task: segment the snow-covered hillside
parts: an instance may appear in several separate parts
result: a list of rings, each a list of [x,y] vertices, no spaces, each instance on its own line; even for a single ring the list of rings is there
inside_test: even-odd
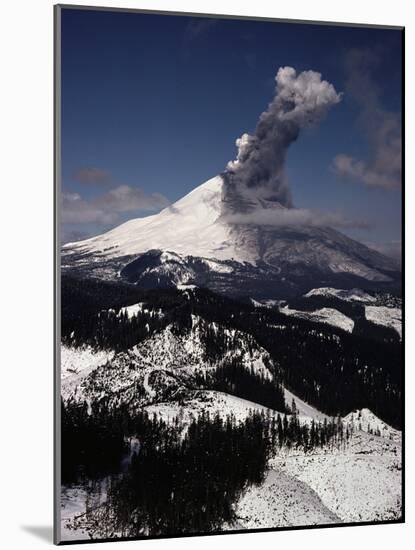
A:
[[[280,312],[286,315],[295,317],[319,323],[325,323],[348,332],[352,332],[354,327],[354,321],[342,313],[332,308],[323,308],[313,311],[303,311],[291,309],[287,306],[280,308]]]
[[[354,411],[345,416],[343,420],[346,426],[351,427],[355,430],[359,430],[371,434],[377,434],[387,439],[400,440],[401,434],[399,431],[394,429],[377,417],[373,412],[366,408],[360,410]]]
[[[309,419],[313,419],[317,421],[322,421],[329,418],[327,415],[319,411],[314,407],[310,405],[291,392],[286,388],[284,388],[284,395],[285,401],[289,409],[292,410],[294,403],[295,410],[302,418]]]
[[[145,410],[150,414],[155,414],[167,422],[172,422],[176,419],[180,419],[180,423],[185,426],[192,420],[198,417],[204,413],[208,413],[212,418],[217,414],[224,418],[230,414],[234,415],[236,422],[244,421],[248,416],[250,411],[262,411],[272,413],[266,407],[250,401],[231,395],[221,392],[210,390],[197,390],[189,394],[189,398],[179,401],[164,402],[145,406]]]
[[[401,433],[381,422],[371,411],[365,409],[348,414],[343,420],[344,426],[348,428],[349,438],[339,445],[313,449],[308,452],[295,448],[275,448],[262,484],[249,486],[234,506],[236,514],[236,523],[222,525],[224,530],[300,526],[388,520],[401,518]],[[170,401],[145,406],[145,411],[186,432],[188,424],[200,415],[209,413],[212,419],[217,413],[224,418],[232,413],[237,422],[243,422],[251,411],[262,411],[268,415],[277,413],[255,403],[216,391],[198,391],[180,402]],[[64,488],[62,495],[63,534],[66,541],[80,533],[69,528],[82,518],[88,503],[104,507],[108,481],[104,478],[92,492],[79,486]],[[301,402],[296,398],[299,413],[308,412],[313,416],[300,416],[300,422],[311,424],[312,420],[322,420],[310,406],[306,411]],[[365,425],[367,421],[381,430],[381,435],[369,433]],[[287,394],[287,400],[295,395]]]
[[[394,329],[398,333],[401,338],[402,336],[402,312],[400,308],[396,308],[380,306],[365,306],[365,315],[367,320],[375,324],[383,326]]]
[[[350,436],[349,440],[339,447],[331,447],[306,453],[295,449],[281,449],[270,462],[270,469],[263,483],[249,488],[236,505],[238,524],[232,528],[269,528],[281,526],[300,526],[332,523],[377,521],[400,518],[402,493],[401,486],[401,433],[381,421],[368,408],[348,414],[343,420]],[[378,436],[371,430],[378,430]]]
[[[374,303],[376,302],[376,298],[367,293],[360,289],[356,288],[349,290],[338,289],[330,287],[323,287],[310,290],[309,292],[304,295],[305,298],[309,298],[317,296],[321,297],[332,298],[336,298],[345,301],[351,302]]]
[[[315,451],[309,455],[293,451],[284,456],[277,456],[272,463],[272,468],[306,484],[320,498],[323,505],[344,522],[376,521],[401,518],[401,441],[368,434],[362,431],[357,431],[352,436],[348,444],[343,449]]]
[[[306,483],[293,476],[286,473],[281,469],[271,469],[267,474],[264,482],[259,486],[251,486],[236,505],[237,523],[233,528],[242,529],[274,528],[292,526],[335,524],[341,523],[341,519],[327,507],[323,503],[317,493]]]
[[[86,370],[90,371],[95,368],[106,363],[110,359],[113,357],[114,353],[101,350],[93,350],[90,345],[79,348],[72,347],[62,344],[61,347],[61,375],[62,381],[75,375],[78,375]]]
[[[172,205],[166,208],[156,215],[131,220],[100,236],[76,243],[70,243],[64,246],[64,250],[77,250],[103,254],[109,258],[115,255],[120,256],[135,256],[152,249],[159,249],[165,251],[172,251],[186,256],[190,255],[223,260],[234,259],[238,261],[253,261],[257,259],[248,250],[237,248],[231,237],[229,227],[220,221],[221,211],[222,185],[222,178],[218,176],[209,180]]]
[[[352,412],[340,420],[344,427],[344,440],[337,444],[314,448],[308,451],[301,448],[275,447],[263,483],[249,486],[234,506],[237,518],[235,523],[222,525],[224,530],[331,524],[398,519],[401,514],[401,433],[380,420],[368,408]],[[246,421],[252,411],[260,411],[268,418],[277,416],[278,412],[253,402],[218,391],[198,389],[193,383],[195,373],[207,372],[218,365],[207,358],[203,336],[208,329],[214,331],[225,330],[229,355],[238,355],[245,369],[272,378],[270,357],[250,336],[239,331],[227,329],[192,315],[192,325],[186,334],[180,334],[171,325],[123,353],[96,352],[89,348],[79,349],[64,346],[62,355],[65,366],[62,383],[64,399],[90,403],[104,399],[108,407],[127,403],[132,409],[139,407],[185,433],[193,420],[207,413],[213,419],[218,413],[223,419],[232,414],[237,423]],[[84,534],[82,520],[88,502],[98,506],[105,506],[108,479],[104,479],[89,488],[76,485],[62,488],[62,531],[65,541]],[[313,422],[326,422],[327,416],[284,388],[285,405],[298,416],[299,424],[311,427]],[[144,307],[141,303],[131,310]],[[72,372],[72,367],[77,365],[77,372]]]
[[[207,355],[203,337],[208,328],[217,332],[221,327],[214,323],[208,324],[198,316],[192,316],[192,328],[186,333],[178,334],[172,324],[125,352],[110,355],[103,352],[98,355],[99,361],[93,353],[82,377],[77,376],[75,385],[71,377],[63,379],[62,392],[65,398],[88,402],[105,398],[111,406],[115,406],[125,402],[135,407],[184,395],[195,389],[194,379],[196,375],[201,376],[232,358],[237,358],[241,366],[247,370],[270,380],[274,377],[269,368],[273,364],[269,354],[257,344],[250,335],[234,330],[222,329],[227,342],[228,350],[219,361],[212,361]],[[72,349],[65,348],[65,353],[83,358],[82,352]],[[141,388],[139,393],[137,387]]]
[[[78,348],[61,344],[61,391],[62,397],[67,398],[75,394],[84,379],[88,377],[94,370],[110,361],[114,356],[114,351],[97,350],[93,350],[90,346],[86,346]]]

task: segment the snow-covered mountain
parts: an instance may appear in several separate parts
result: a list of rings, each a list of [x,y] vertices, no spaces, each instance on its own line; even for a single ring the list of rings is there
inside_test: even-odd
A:
[[[277,297],[328,284],[352,288],[363,282],[374,287],[391,284],[398,280],[398,269],[394,261],[329,227],[263,225],[231,223],[223,213],[223,177],[217,176],[202,184],[180,200],[155,215],[131,220],[104,234],[83,241],[65,244],[62,250],[62,265],[64,269],[77,269],[84,274],[104,278],[122,278],[143,287],[164,287],[191,284],[230,294],[253,294],[257,297]],[[256,206],[271,210],[276,220],[284,208],[279,203],[262,201]]]
[[[89,449],[88,426],[101,426],[106,438],[108,422],[121,421],[123,431],[142,412],[182,438],[192,433],[197,419],[217,427],[224,421],[244,432],[257,415],[258,426],[271,420],[268,437],[271,447],[261,482],[249,484],[232,503],[236,520],[223,524],[222,529],[267,528],[349,522],[397,520],[401,517],[401,458],[400,393],[398,338],[390,328],[400,331],[400,299],[391,292],[400,279],[393,261],[330,228],[231,224],[223,214],[223,179],[218,175],[157,215],[130,221],[100,236],[63,246],[61,381],[62,404],[70,420],[66,436],[72,444],[78,442],[80,420]],[[98,484],[68,484],[62,490],[62,525],[64,539],[92,536],[103,522],[100,514],[110,509],[107,487],[110,479],[107,471]],[[123,432],[121,443],[147,444],[145,431]],[[283,208],[280,204],[261,202],[261,208],[273,209],[276,218]],[[125,465],[132,456],[122,455],[117,479],[125,474]],[[287,439],[290,430],[303,434],[298,441]],[[220,459],[220,466],[238,456],[238,452]],[[337,429],[336,441],[327,437],[332,429]],[[111,536],[126,534],[110,528]],[[104,447],[104,458],[113,440]]]
[[[255,261],[252,251],[236,249],[234,241],[230,238],[229,227],[220,221],[221,209],[222,178],[218,176],[206,182],[172,205],[164,209],[158,214],[131,220],[102,235],[83,241],[75,243],[70,243],[64,246],[64,251],[75,251],[98,254],[109,259],[127,256],[137,256],[152,249],[157,249],[165,251],[173,251],[184,256],[192,255],[223,260]]]

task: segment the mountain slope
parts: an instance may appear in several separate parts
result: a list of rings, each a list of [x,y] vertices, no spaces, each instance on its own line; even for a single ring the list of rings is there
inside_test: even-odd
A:
[[[64,252],[78,251],[103,255],[108,259],[116,257],[129,256],[136,256],[152,249],[176,252],[185,256],[189,255],[226,260],[234,259],[238,261],[255,261],[255,256],[247,251],[237,250],[231,237],[229,226],[220,220],[221,212],[222,178],[218,176],[209,180],[192,191],[184,197],[155,215],[131,220],[102,235],[76,243],[69,243],[63,247]]]
[[[223,213],[223,179],[219,175],[201,185],[174,204],[155,215],[131,220],[102,235],[78,242],[65,244],[62,250],[62,268],[80,270],[83,274],[103,278],[123,278],[144,288],[176,286],[181,283],[208,287],[226,294],[245,294],[258,296],[264,285],[274,288],[273,296],[292,294],[318,286],[330,285],[351,288],[365,283],[376,287],[397,282],[399,278],[398,269],[394,261],[328,227],[258,225],[229,223]],[[278,202],[257,205],[269,209],[276,220],[284,208]],[[265,294],[271,297],[272,292],[267,290]]]
[[[367,407],[394,427],[400,427],[401,357],[398,339],[390,329],[386,335],[376,333],[384,328],[373,325],[376,335],[372,335],[372,325],[366,321],[366,326],[356,313],[345,311],[344,315],[354,320],[357,329],[350,333],[327,324],[283,314],[278,307],[266,308],[253,306],[250,301],[243,303],[201,288],[142,290],[137,286],[90,279],[69,278],[63,275],[63,307],[62,334],[64,343],[68,346],[81,350],[90,346],[95,350],[116,351],[117,359],[110,360],[114,367],[120,358],[120,352],[131,353],[131,349],[147,341],[152,345],[159,341],[161,333],[170,325],[174,326],[171,343],[177,342],[174,353],[183,365],[205,363],[203,357],[192,359],[181,354],[195,337],[198,324],[191,320],[196,317],[201,318],[203,327],[197,334],[203,350],[209,350],[210,361],[219,365],[230,349],[245,349],[245,344],[228,336],[231,332],[246,334],[246,343],[253,351],[257,345],[267,351],[276,366],[285,386],[300,398],[328,414],[346,414],[356,408]],[[164,350],[160,339],[160,356],[153,359],[154,366],[161,365],[168,349]],[[251,380],[241,396],[255,401]],[[232,378],[243,376],[239,369]],[[358,315],[364,315],[364,306],[354,306],[363,310]],[[95,297],[94,301],[89,300],[92,292]],[[115,367],[112,376],[117,377]],[[226,391],[222,386],[215,389]],[[313,306],[312,310],[321,309]]]
[[[124,404],[135,407],[193,397],[195,390],[215,386],[216,379],[211,378],[217,369],[237,363],[238,367],[243,371],[250,377],[256,377],[263,381],[273,381],[275,367],[268,353],[256,343],[251,335],[232,329],[227,329],[215,323],[208,323],[199,317],[191,315],[191,326],[186,330],[179,330],[174,325],[170,325],[128,350],[117,354],[106,354],[102,352],[91,356],[88,369],[78,372],[62,372],[62,396],[67,400],[90,403],[103,400],[110,408]],[[74,355],[79,357],[87,352],[83,350],[77,351],[63,347],[63,358]],[[206,336],[209,332],[217,336],[214,346]],[[281,403],[285,402],[281,392]],[[96,355],[102,360],[95,360]]]
[[[327,288],[319,288],[310,290],[307,294],[304,295],[305,298],[315,297],[316,296],[328,298],[334,298],[348,302],[371,303],[376,303],[376,298],[365,292],[360,289],[356,289],[346,290],[339,289],[326,287]]]
[[[377,521],[397,519],[401,518],[401,484],[402,480],[401,461],[401,433],[397,433],[396,439],[368,434],[357,429],[351,436],[344,448],[333,451],[326,449],[308,454],[293,452],[277,457],[271,461],[272,468],[302,482],[317,494],[325,507],[335,514],[343,522]]]

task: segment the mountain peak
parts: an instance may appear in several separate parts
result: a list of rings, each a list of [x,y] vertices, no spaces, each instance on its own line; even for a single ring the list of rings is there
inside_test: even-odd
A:
[[[221,221],[221,213],[223,180],[221,176],[216,176],[199,186],[170,206],[164,209],[158,214],[131,220],[101,235],[83,241],[66,244],[63,248],[63,252],[96,253],[110,258],[124,256],[135,256],[146,252],[151,249],[168,250],[181,254],[226,260],[245,261],[254,261],[255,257],[244,250],[237,250],[234,242],[231,238],[229,225]]]
[[[195,260],[222,262],[227,270],[214,267],[223,283],[230,262],[238,270],[246,270],[242,275],[247,283],[262,272],[261,277],[281,289],[291,287],[291,295],[300,287],[309,289],[313,287],[342,284],[349,288],[357,287],[362,279],[376,284],[393,283],[397,278],[397,269],[392,260],[329,227],[268,225],[230,221],[224,213],[224,177],[220,175],[210,179],[158,214],[131,220],[101,235],[79,242],[65,244],[62,253],[62,262],[64,266],[81,268],[85,271],[92,270],[95,275],[110,277],[127,275],[130,282],[148,281],[148,269],[152,270],[151,285],[162,279],[165,285],[170,275],[175,280],[209,287],[211,277],[204,271],[202,279],[194,275]],[[261,199],[250,204],[250,208],[275,211],[275,216],[286,208],[276,201]],[[155,264],[157,252],[163,253],[170,252],[176,255],[174,265],[170,266],[160,256],[161,267]],[[180,273],[173,273],[179,263]],[[183,261],[176,262],[178,255]],[[142,267],[146,273],[138,272]],[[151,250],[151,257],[145,258]],[[257,271],[248,273],[248,269]]]

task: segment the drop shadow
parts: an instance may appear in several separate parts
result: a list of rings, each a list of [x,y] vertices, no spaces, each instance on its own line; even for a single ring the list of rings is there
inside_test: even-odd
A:
[[[53,526],[31,526],[25,525],[20,527],[22,530],[36,537],[37,538],[49,543],[53,543]]]

